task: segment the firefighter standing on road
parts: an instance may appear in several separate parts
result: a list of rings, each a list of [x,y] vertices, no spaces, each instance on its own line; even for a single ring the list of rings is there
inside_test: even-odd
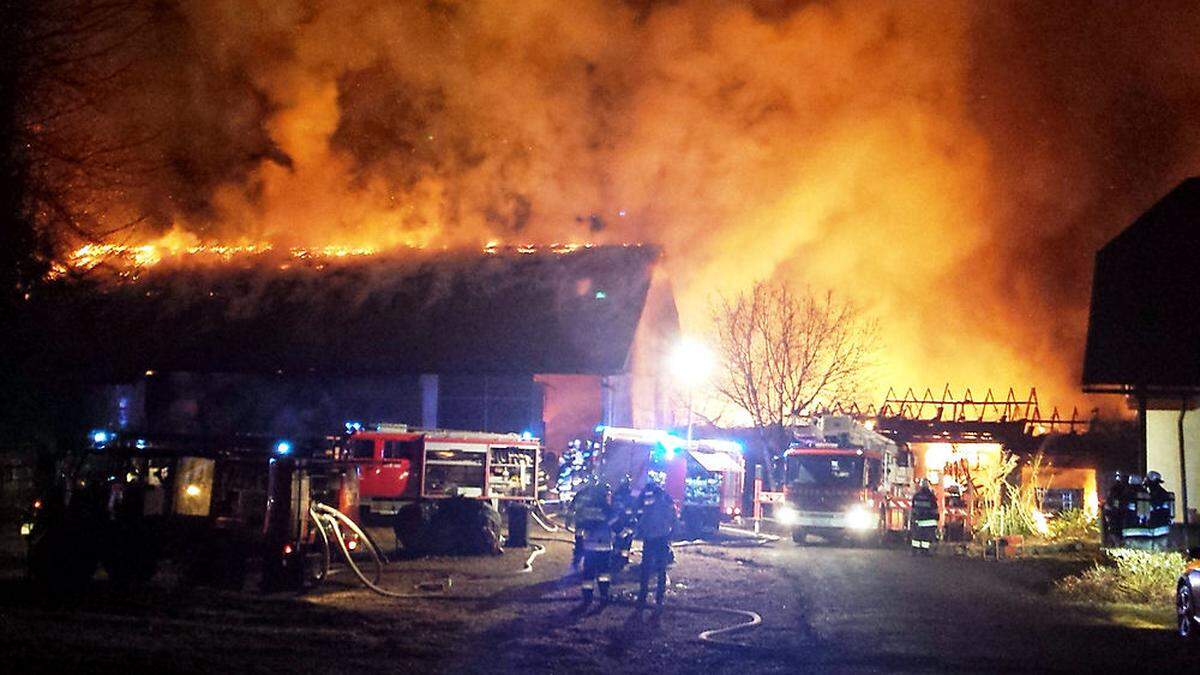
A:
[[[655,596],[656,604],[661,606],[664,598],[666,582],[666,570],[671,561],[670,537],[676,523],[675,505],[672,499],[657,483],[652,482],[647,485],[639,500],[640,512],[637,525],[637,534],[643,541],[643,548],[638,599],[638,606],[645,606],[651,573],[657,576],[657,584]]]
[[[572,567],[579,570],[583,560],[583,530],[579,527],[581,512],[589,505],[606,499],[605,491],[601,484],[599,477],[593,474],[587,478],[583,485],[577,490],[570,504],[568,511],[568,526],[573,528],[575,537],[572,560]]]
[[[917,492],[913,495],[912,502],[911,547],[914,554],[918,552],[931,553],[936,541],[938,518],[938,508],[934,494],[927,479],[921,479]]]
[[[575,560],[582,560],[582,581],[581,588],[582,598],[586,603],[591,601],[598,586],[602,598],[607,600],[611,585],[611,560],[613,556],[613,526],[611,496],[608,485],[594,476],[592,480],[572,501],[576,538]]]

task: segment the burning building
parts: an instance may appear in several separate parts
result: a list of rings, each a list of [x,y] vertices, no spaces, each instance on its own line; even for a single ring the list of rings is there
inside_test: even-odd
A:
[[[397,422],[423,426],[543,435],[551,449],[601,423],[653,427],[667,423],[669,397],[660,367],[680,328],[672,290],[659,265],[659,250],[647,246],[499,249],[481,252],[301,255],[294,252],[240,251],[216,263],[195,256],[94,270],[81,281],[64,276],[36,299],[29,343],[52,370],[97,385],[96,423],[171,432],[331,433],[348,420]],[[35,334],[55,336],[52,341],[36,340]]]

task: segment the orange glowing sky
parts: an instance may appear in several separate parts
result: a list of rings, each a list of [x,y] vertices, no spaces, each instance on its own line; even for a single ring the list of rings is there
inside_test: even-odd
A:
[[[1018,3],[904,2],[499,1],[453,2],[217,1],[184,3],[154,21],[128,88],[110,102],[111,125],[160,129],[147,154],[164,167],[117,196],[89,194],[87,208],[102,223],[149,215],[136,231],[121,233],[107,243],[177,249],[260,246],[331,253],[414,247],[646,242],[662,245],[687,332],[705,333],[710,299],[765,278],[836,291],[881,321],[883,345],[873,389],[1036,388],[1046,403],[1085,407],[1077,383],[1092,252],[1191,167],[1193,139],[1156,101],[1179,107],[1199,96],[1170,86],[1171,78],[1195,66],[1196,23],[1124,9],[1122,21],[1082,22],[1082,8],[1028,8]],[[1162,49],[1147,57],[1138,38],[1152,35]]]

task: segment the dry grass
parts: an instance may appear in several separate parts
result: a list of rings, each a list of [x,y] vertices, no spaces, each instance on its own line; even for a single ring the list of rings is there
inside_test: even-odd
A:
[[[1049,533],[1045,517],[1041,513],[1042,501],[1039,488],[1045,488],[1040,479],[1044,458],[1040,452],[1030,460],[1030,469],[1027,480],[1021,482],[1017,459],[1013,454],[1005,452],[997,464],[989,466],[974,476],[979,511],[977,535],[986,539],[1013,534],[1043,536]]]
[[[1168,605],[1172,602],[1176,579],[1186,563],[1185,556],[1176,552],[1159,552],[1130,549],[1103,549],[1105,559],[1081,574],[1063,579],[1056,584],[1056,591],[1061,595],[1071,599],[1089,602],[1122,603],[1128,602],[1155,605]]]
[[[1083,509],[1070,509],[1061,512],[1049,519],[1048,523],[1050,532],[1049,537],[1051,541],[1090,540],[1096,540],[1099,536],[1099,518]]]

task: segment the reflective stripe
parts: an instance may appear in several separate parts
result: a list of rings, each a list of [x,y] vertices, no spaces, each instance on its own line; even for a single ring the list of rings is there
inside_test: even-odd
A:
[[[911,540],[911,547],[916,548],[926,549],[931,548],[931,543],[927,541]]]
[[[1123,528],[1120,534],[1124,537],[1156,537],[1168,535],[1170,530],[1169,526],[1162,526],[1155,528],[1147,528],[1143,527],[1131,528]]]
[[[923,519],[915,521],[918,527],[932,527],[937,525],[937,519]]]

